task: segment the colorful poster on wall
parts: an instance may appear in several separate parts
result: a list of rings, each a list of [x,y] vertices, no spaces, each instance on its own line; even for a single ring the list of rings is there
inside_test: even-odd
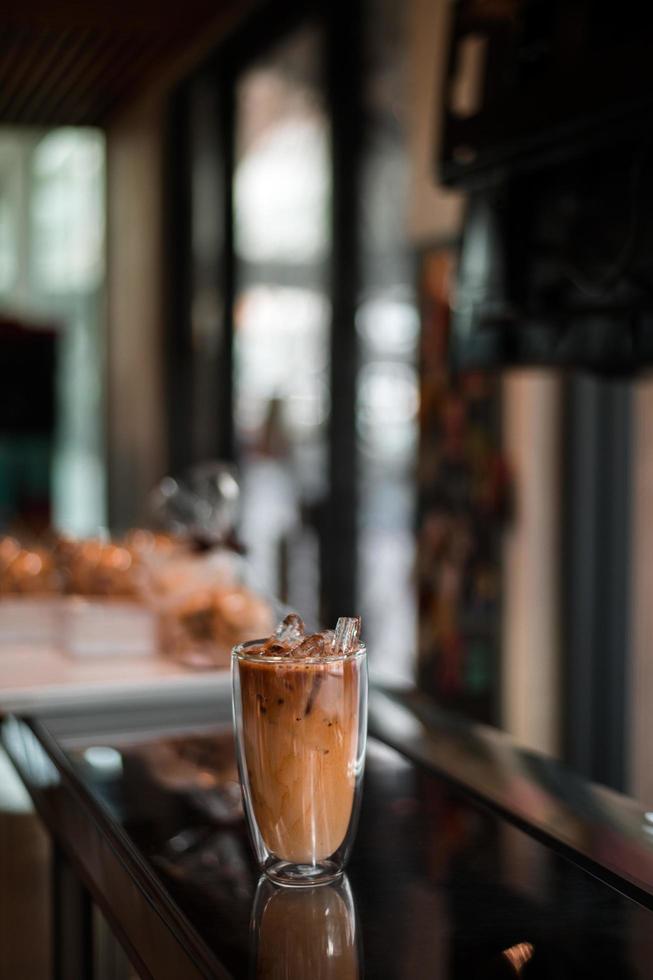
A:
[[[497,723],[500,661],[501,592],[501,539],[509,502],[509,482],[501,445],[500,420],[500,384],[496,375],[477,372],[453,375],[448,365],[448,349],[456,254],[454,249],[427,250],[421,261],[420,286],[422,323],[418,559],[419,631],[419,684],[442,705],[488,723]]]

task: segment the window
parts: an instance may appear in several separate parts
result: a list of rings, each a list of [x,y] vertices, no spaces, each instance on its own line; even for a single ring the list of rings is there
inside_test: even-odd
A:
[[[103,428],[103,355],[102,291],[104,276],[104,137],[97,130],[64,128],[48,131],[0,129],[0,312],[29,326],[47,325],[57,331],[57,357],[55,430],[39,460],[51,519],[54,525],[74,533],[93,533],[106,522]]]
[[[330,173],[328,123],[320,69],[322,36],[317,28],[302,27],[239,75],[236,84],[236,160],[234,176],[234,209],[237,270],[234,335],[235,436],[244,492],[242,533],[259,581],[272,591],[281,594],[313,620],[319,613],[319,508],[327,492],[326,435],[329,410],[328,378],[330,311],[328,292]]]

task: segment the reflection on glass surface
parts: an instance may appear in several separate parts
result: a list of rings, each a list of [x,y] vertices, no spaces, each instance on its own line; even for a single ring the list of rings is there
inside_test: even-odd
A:
[[[60,776],[57,769],[30,728],[16,717],[8,717],[3,726],[3,738],[4,744],[14,761],[20,766],[22,773],[26,773],[32,785],[41,789],[57,786],[60,782]]]
[[[313,888],[278,888],[263,876],[259,882],[253,906],[250,927],[250,978],[258,980],[356,980],[361,976],[360,942],[358,937],[354,901],[347,877],[336,883]]]
[[[528,942],[521,942],[510,947],[504,950],[502,955],[512,968],[517,976],[521,976],[524,968],[528,962],[532,959],[534,951],[533,945]]]
[[[47,788],[46,825],[65,838],[97,871],[97,831],[109,821],[122,827],[114,854],[122,873],[111,875],[112,859],[100,868],[117,919],[131,914],[121,892],[125,868],[134,872],[132,847],[158,878],[179,911],[231,976],[297,980],[343,980],[364,975],[373,980],[516,980],[650,980],[652,912],[500,817],[443,779],[412,763],[372,739],[369,746],[360,830],[350,869],[356,911],[347,881],[312,889],[280,889],[266,880],[258,884],[241,814],[234,804],[238,796],[231,730],[140,732],[137,724],[103,742],[80,742],[79,728],[59,741],[69,762],[59,784],[60,754],[50,757],[26,723],[7,718],[0,729],[4,746],[25,775],[30,790]],[[545,818],[538,783],[543,771],[527,768],[506,801],[529,824],[535,815],[553,828],[567,805],[592,848],[606,837],[576,788],[578,779],[548,761],[550,792],[556,803]],[[472,774],[496,773],[497,759],[490,730],[455,726],[439,728],[436,741],[459,777],[453,781],[480,789]],[[635,804],[612,793],[612,805],[633,816],[607,840],[612,855],[631,853],[649,882],[653,880],[645,857],[652,845],[633,836]],[[123,769],[108,781],[88,762],[87,751],[112,746],[122,757]],[[138,930],[138,942],[147,946],[148,930]],[[518,752],[514,764],[521,769],[526,754]],[[637,810],[638,827],[646,821],[642,807]],[[607,791],[590,788],[604,802]],[[95,811],[98,805],[105,818],[97,822]],[[140,891],[128,883],[128,896]],[[530,801],[531,820],[523,808]],[[178,714],[168,724],[183,722]]]
[[[110,778],[122,772],[122,758],[119,752],[111,746],[91,746],[84,750],[83,756],[88,765],[92,766],[98,778]]]

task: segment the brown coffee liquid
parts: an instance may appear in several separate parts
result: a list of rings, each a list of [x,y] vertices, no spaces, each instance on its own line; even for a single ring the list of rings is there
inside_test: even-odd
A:
[[[266,846],[276,857],[295,863],[316,863],[333,854],[343,842],[350,822],[354,797],[357,744],[361,659],[353,658],[321,663],[275,662],[262,658],[239,661],[245,755],[254,815]]]

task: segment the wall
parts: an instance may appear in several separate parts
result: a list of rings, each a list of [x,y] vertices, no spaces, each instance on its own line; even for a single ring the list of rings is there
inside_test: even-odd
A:
[[[114,121],[107,132],[107,294],[109,330],[107,351],[109,491],[109,518],[113,528],[124,528],[144,519],[147,494],[166,471],[163,342],[164,319],[163,301],[162,154],[164,97],[158,92],[140,99]]]
[[[504,451],[510,467],[514,494],[514,515],[505,539],[503,573],[504,606],[503,611],[502,726],[525,746],[554,755],[559,753],[561,746],[560,679],[560,604],[559,597],[560,559],[562,403],[562,381],[558,373],[524,370],[507,374],[503,386]]]
[[[109,484],[109,521],[112,528],[123,529],[147,518],[147,494],[167,471],[165,411],[174,411],[174,406],[165,405],[164,360],[164,225],[163,152],[166,111],[169,95],[176,83],[193,71],[235,25],[255,6],[255,0],[229,0],[217,6],[215,17],[202,29],[198,37],[147,82],[140,94],[113,116],[107,128],[107,299],[108,331],[107,376],[108,399],[107,430]]]
[[[415,245],[454,238],[459,234],[462,222],[464,198],[462,194],[445,189],[437,184],[437,159],[440,118],[437,108],[442,102],[443,84],[450,18],[453,5],[446,0],[411,0],[408,29],[410,50],[408,87],[409,93],[409,132],[411,167],[411,185],[408,216],[408,237]]]

